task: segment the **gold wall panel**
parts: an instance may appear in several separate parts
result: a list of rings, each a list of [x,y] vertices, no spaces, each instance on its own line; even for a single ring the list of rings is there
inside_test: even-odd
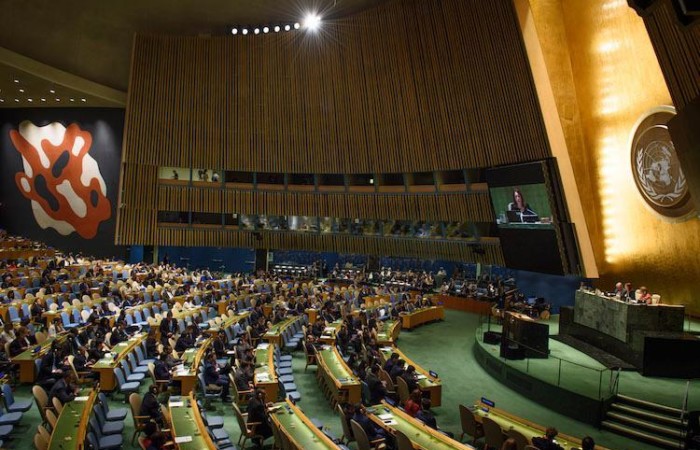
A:
[[[671,104],[671,97],[642,19],[622,0],[608,0],[601,3],[584,0],[530,0],[562,122],[582,201],[586,206],[588,217],[587,223],[596,242],[594,247],[601,275],[599,284],[602,289],[610,289],[616,281],[630,281],[636,286],[645,285],[653,292],[661,294],[663,301],[688,305],[691,313],[700,314],[700,299],[696,295],[700,269],[697,256],[700,252],[700,220],[674,224],[663,221],[647,209],[634,184],[630,164],[629,139],[636,121],[645,112],[658,105]]]

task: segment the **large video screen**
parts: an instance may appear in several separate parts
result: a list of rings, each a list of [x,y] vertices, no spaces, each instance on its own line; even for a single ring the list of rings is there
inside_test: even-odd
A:
[[[569,231],[573,228],[573,224],[568,223],[565,202],[561,190],[555,160],[549,160],[531,163],[493,168],[487,172],[487,180],[502,250],[508,268],[556,274],[578,273],[578,254],[575,239]]]

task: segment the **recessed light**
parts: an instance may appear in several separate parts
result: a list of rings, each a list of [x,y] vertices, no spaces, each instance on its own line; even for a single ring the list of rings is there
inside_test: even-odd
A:
[[[86,99],[85,98],[81,98],[81,102],[86,102]]]
[[[291,26],[289,25],[285,25],[284,29],[285,31],[289,31],[291,30]]]
[[[238,29],[236,28],[232,28],[232,34],[234,35],[238,34]]]
[[[20,93],[24,93],[25,92],[23,88],[20,88],[19,91]]]
[[[255,28],[254,30],[254,34],[256,34],[256,35],[260,33],[260,29],[259,28]]]
[[[0,98],[0,103],[4,103],[4,99],[2,98]]]
[[[51,94],[55,94],[55,90],[54,89],[50,89],[49,91]]]
[[[28,98],[27,101],[31,103],[32,101],[33,103],[33,99],[32,98]]]
[[[274,29],[275,32],[279,32],[280,30],[280,26],[275,26]]]
[[[243,36],[244,35],[247,35],[248,33],[248,29],[244,28],[242,31]]]
[[[55,98],[56,103],[57,102],[60,102],[60,98]]]
[[[74,102],[76,100],[74,98],[70,98],[70,102]]]
[[[300,24],[299,23],[295,23],[294,25],[294,29],[298,29],[297,30],[300,28]]]
[[[15,98],[14,100],[15,102],[19,102],[19,99]]]
[[[47,100],[45,98],[41,98],[41,101],[44,102]]]
[[[269,31],[269,29],[266,25],[265,28],[264,26],[262,30],[263,32],[264,33],[268,33]]]
[[[19,83],[19,80],[18,79],[14,79],[14,83]]]

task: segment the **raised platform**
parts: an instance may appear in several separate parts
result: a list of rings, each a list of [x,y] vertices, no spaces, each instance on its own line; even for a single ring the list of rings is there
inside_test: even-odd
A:
[[[550,357],[546,359],[509,360],[499,356],[501,344],[484,342],[485,325],[476,329],[474,354],[479,364],[495,379],[546,407],[575,419],[597,426],[603,418],[603,414],[617,393],[623,394],[675,408],[681,408],[686,386],[685,380],[643,376],[635,371],[621,371],[606,367],[590,355],[551,337],[559,332],[558,317],[554,316],[550,321]],[[700,410],[700,383],[691,383],[688,408],[692,410]],[[492,331],[500,332],[500,326],[490,325]]]

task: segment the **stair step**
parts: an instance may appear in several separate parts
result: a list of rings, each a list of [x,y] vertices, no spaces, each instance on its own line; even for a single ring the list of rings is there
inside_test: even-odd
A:
[[[605,418],[609,419],[613,419],[618,422],[622,422],[626,425],[634,426],[634,427],[651,431],[655,433],[669,436],[672,438],[685,438],[685,429],[669,427],[646,421],[621,413],[610,411]]]
[[[617,403],[613,403],[611,406],[612,409],[618,410],[634,416],[641,417],[647,420],[661,422],[680,428],[684,427],[680,419],[680,415],[676,418],[646,410],[635,408],[631,406]]]
[[[679,440],[672,440],[649,433],[644,432],[614,422],[606,421],[601,422],[602,427],[626,436],[636,440],[648,442],[670,449],[675,449],[682,450],[684,447],[684,443]]]
[[[633,404],[644,407],[644,408],[654,410],[678,417],[680,417],[682,411],[681,409],[655,403],[621,394],[618,394],[615,398],[626,402],[624,403]]]

